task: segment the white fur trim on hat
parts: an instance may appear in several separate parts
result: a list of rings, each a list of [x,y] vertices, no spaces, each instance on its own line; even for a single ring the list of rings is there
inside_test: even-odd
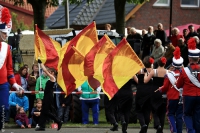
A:
[[[176,67],[178,67],[182,66],[183,62],[183,58],[181,56],[179,59],[175,59],[173,56],[172,62],[173,61],[172,65]]]
[[[200,51],[199,49],[193,49],[195,50],[191,49],[188,49],[188,57],[199,57]]]

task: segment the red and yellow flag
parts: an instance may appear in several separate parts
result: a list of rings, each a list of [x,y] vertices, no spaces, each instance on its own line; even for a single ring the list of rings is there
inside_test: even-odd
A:
[[[142,62],[138,57],[135,52],[134,52],[124,37],[114,50],[111,51],[105,59],[103,63],[102,70],[103,79],[100,80],[103,81],[102,86],[103,89],[105,93],[111,100],[113,97],[122,86],[135,75],[138,71],[144,67],[143,63]]]
[[[72,91],[77,88],[84,83],[87,79],[86,75],[85,77],[83,71],[84,71],[83,67],[84,59],[85,56],[98,41],[97,31],[96,30],[96,26],[95,22],[93,22],[85,28],[76,36],[65,46],[62,48],[61,53],[61,57],[59,63],[58,79],[58,83],[66,94],[67,95],[71,94]]]
[[[100,82],[96,79],[93,77],[94,71],[94,63],[95,57],[97,53],[104,44],[106,44],[106,40],[107,42],[108,40],[109,39],[107,35],[104,35],[99,41],[96,45],[94,45],[91,49],[86,55],[84,61],[84,75],[87,76],[88,76],[88,82],[90,86],[94,89],[95,89],[100,86]]]
[[[94,74],[94,78],[98,79],[98,80],[102,85],[103,81],[103,77],[102,70],[103,63],[107,55],[116,47],[114,43],[110,39],[107,35],[104,35],[104,37],[102,37],[101,41],[104,42],[104,43],[97,52],[94,60],[93,66],[94,70],[93,68]]]
[[[57,41],[55,41],[48,36],[44,33],[36,26],[35,35],[35,58],[38,59],[39,57],[44,64],[45,65],[49,67],[51,67],[57,69],[58,65],[60,52],[61,46]]]
[[[67,95],[71,94],[72,90],[73,92],[75,88],[77,88],[76,84],[80,84],[83,83],[81,81],[85,81],[87,78],[80,73],[80,67],[81,63],[83,63],[84,59],[84,57],[74,50],[73,46],[69,46],[69,42],[68,45],[67,43],[68,47],[63,47],[65,48],[61,50],[63,50],[69,47],[71,47],[65,55],[65,56],[62,63],[61,63],[59,68],[58,70],[57,81],[58,83],[66,94]],[[68,58],[66,58],[70,56],[72,57]],[[78,80],[75,79],[79,78],[78,79]],[[78,70],[79,72],[77,72]],[[62,56],[61,57],[62,59]]]

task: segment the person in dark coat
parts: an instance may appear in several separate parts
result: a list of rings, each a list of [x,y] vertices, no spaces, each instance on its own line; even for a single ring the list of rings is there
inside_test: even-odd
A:
[[[32,109],[31,113],[32,117],[32,125],[37,127],[39,123],[40,116],[42,108],[42,100],[41,99],[37,99],[36,104],[37,105],[33,108]]]
[[[142,55],[142,60],[143,60],[145,56],[149,56],[150,55],[153,48],[154,41],[155,39],[155,35],[153,33],[153,27],[151,26],[149,26],[148,31],[148,33],[143,36],[143,40],[141,48],[143,52]]]
[[[181,52],[181,56],[183,59],[183,63],[184,67],[188,67],[187,66],[189,62],[188,57],[188,48],[186,44],[184,43],[184,39],[181,38],[178,40],[179,44],[178,42],[178,47],[179,47]]]
[[[186,37],[186,43],[191,37],[198,36],[197,32],[195,30],[193,25],[190,25],[188,26],[189,32]]]
[[[163,29],[163,25],[160,23],[159,22],[157,28],[158,28],[156,32],[156,39],[160,39],[162,43],[163,46],[165,46],[165,44],[167,41],[167,37],[166,33]]]
[[[62,121],[55,115],[57,114],[52,113],[52,110],[56,108],[52,107],[54,106],[54,102],[53,91],[55,90],[56,82],[56,70],[52,68],[50,68],[46,69],[46,68],[42,63],[40,59],[38,59],[38,63],[40,63],[42,70],[47,74],[50,79],[46,82],[46,86],[44,92],[44,97],[42,103],[42,110],[40,116],[39,125],[40,126],[36,127],[35,131],[44,131],[45,129],[46,120],[50,117],[55,122],[59,125],[58,126],[57,130],[61,130],[60,129],[62,125]]]
[[[128,35],[127,38],[126,38],[129,43],[130,44],[132,48],[139,57],[141,47],[142,37],[139,33],[137,33],[135,28],[131,28],[131,35]]]

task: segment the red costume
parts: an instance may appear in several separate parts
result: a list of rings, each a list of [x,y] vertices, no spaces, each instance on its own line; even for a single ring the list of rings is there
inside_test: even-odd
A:
[[[191,82],[186,73],[184,69],[182,69],[182,71],[176,85],[178,88],[183,88],[183,96],[200,96],[200,89]],[[192,68],[190,69],[194,69],[196,68],[200,69],[200,66],[197,64],[193,64],[189,66]],[[200,82],[200,74],[198,74],[198,79]]]
[[[183,119],[185,123],[187,132],[190,133],[200,133],[200,125],[199,121],[200,117],[200,76],[199,71],[200,73],[200,67],[198,63],[199,53],[200,55],[200,50],[196,48],[196,41],[194,38],[190,38],[188,41],[188,56],[190,59],[190,63],[188,67],[183,68],[179,78],[176,85],[179,88],[183,88],[183,113],[184,111]]]
[[[10,48],[10,47],[7,43],[3,42],[1,42],[0,45],[0,58],[1,56],[0,61],[0,84],[4,84],[4,83],[8,82],[12,85],[16,82],[14,76],[13,72],[12,59]]]
[[[172,43],[172,44],[175,48],[178,44],[178,40],[181,38],[185,39],[184,38],[183,35],[174,35],[170,37],[170,39]]]
[[[179,99],[179,91],[176,90],[172,85],[169,80],[168,76],[165,76],[164,82],[163,85],[159,90],[164,93],[167,93],[167,99]],[[175,74],[179,74],[181,72],[179,70],[175,70],[174,72]],[[179,76],[174,77],[177,79],[178,77]]]

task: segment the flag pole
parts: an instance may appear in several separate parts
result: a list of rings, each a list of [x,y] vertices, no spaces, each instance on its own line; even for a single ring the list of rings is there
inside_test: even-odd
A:
[[[72,49],[76,52],[81,56],[84,58],[86,57],[72,45]]]

